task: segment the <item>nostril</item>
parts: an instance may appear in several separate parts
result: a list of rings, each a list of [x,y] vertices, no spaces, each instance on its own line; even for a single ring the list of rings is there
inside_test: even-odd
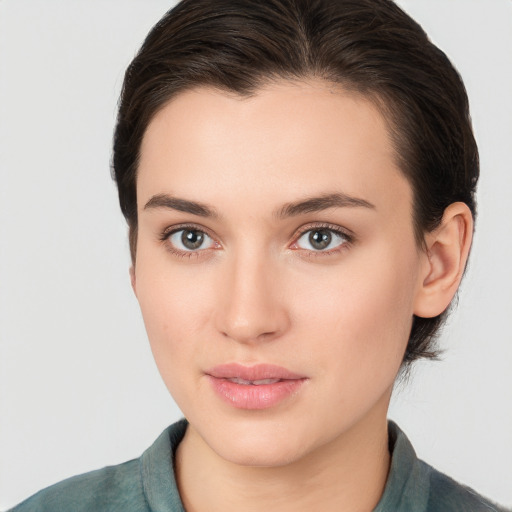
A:
[[[256,343],[273,340],[280,335],[280,333],[284,331],[284,322],[282,327],[278,326],[274,329],[269,329],[267,325],[261,325],[264,324],[255,322],[253,323],[233,324],[220,330],[221,334],[225,337],[241,343]],[[268,324],[270,322],[263,322]]]

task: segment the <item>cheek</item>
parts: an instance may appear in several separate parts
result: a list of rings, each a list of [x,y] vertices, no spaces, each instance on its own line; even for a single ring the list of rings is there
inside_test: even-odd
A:
[[[304,325],[314,325],[317,329],[309,329],[310,339],[314,336],[315,343],[313,351],[309,346],[309,352],[314,360],[312,364],[322,385],[317,388],[315,402],[319,411],[329,411],[329,419],[325,427],[327,432],[336,432],[340,424],[348,426],[364,416],[391,391],[403,358],[410,329],[410,320],[405,301],[397,307],[395,291],[399,292],[387,278],[378,283],[374,281],[371,286],[367,284],[368,273],[363,283],[355,277],[330,289],[329,299],[317,305],[304,320]]]
[[[367,259],[363,253],[355,263],[350,262],[331,273],[312,282],[302,281],[302,287],[297,287],[296,318],[300,319],[300,330],[305,333],[305,339],[315,339],[317,357],[322,354],[321,364],[325,374],[348,380],[351,375],[355,386],[359,378],[394,379],[402,360],[411,328],[415,282],[415,259],[396,254],[387,254],[382,251],[371,251]],[[376,261],[374,254],[384,255]]]
[[[197,329],[202,323],[202,311],[209,302],[210,288],[208,284],[207,274],[195,265],[173,261],[173,257],[160,247],[154,247],[155,243],[147,233],[141,232],[139,236],[139,241],[136,267],[135,271],[137,296],[151,343],[176,343],[181,337],[180,332]],[[161,339],[164,332],[170,336],[167,340]],[[189,321],[192,317],[195,321]]]
[[[200,352],[199,340],[204,340],[204,327],[210,317],[211,288],[198,271],[194,273],[187,270],[173,269],[167,265],[160,265],[154,261],[150,262],[140,258],[137,262],[137,295],[154,358],[163,379],[171,392],[175,393],[173,382],[179,381],[186,371],[190,371]]]

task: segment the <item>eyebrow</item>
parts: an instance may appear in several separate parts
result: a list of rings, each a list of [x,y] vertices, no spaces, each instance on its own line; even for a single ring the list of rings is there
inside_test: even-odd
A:
[[[361,207],[369,209],[376,209],[373,204],[363,199],[350,196],[339,191],[338,193],[324,194],[319,196],[306,198],[297,202],[287,203],[275,212],[274,215],[277,219],[282,219],[297,216],[308,213],[317,212],[332,208],[349,207]],[[203,217],[212,218],[219,218],[220,216],[216,210],[212,206],[202,203],[174,197],[167,194],[158,194],[151,197],[144,207],[144,210],[148,210],[161,208],[170,209]]]
[[[219,216],[215,209],[212,207],[202,203],[174,197],[166,194],[158,194],[151,197],[144,207],[144,210],[147,210],[161,208],[171,209],[203,217],[218,218]]]
[[[286,204],[276,212],[276,217],[282,219],[308,213],[317,212],[332,208],[349,207],[361,207],[371,209],[375,209],[375,205],[363,199],[350,196],[343,193],[340,192],[336,193],[326,194],[315,197],[311,197],[295,202]]]

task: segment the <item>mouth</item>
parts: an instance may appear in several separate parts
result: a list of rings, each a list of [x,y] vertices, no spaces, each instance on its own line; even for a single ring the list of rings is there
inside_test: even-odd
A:
[[[282,402],[296,395],[308,379],[306,376],[294,373],[282,367],[274,365],[262,364],[249,367],[237,364],[227,364],[215,367],[205,372],[213,390],[224,402],[238,409],[267,409],[276,406]]]
[[[229,378],[231,379],[227,379],[227,380],[236,384],[245,385],[253,385],[257,386],[261,385],[274,384],[281,381],[281,379],[264,379],[251,381],[240,378]]]

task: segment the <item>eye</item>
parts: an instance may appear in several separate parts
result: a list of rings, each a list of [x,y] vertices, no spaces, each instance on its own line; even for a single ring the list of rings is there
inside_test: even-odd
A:
[[[338,231],[328,228],[316,228],[314,229],[310,229],[304,232],[297,240],[294,245],[295,248],[319,252],[328,252],[341,246],[350,241],[348,236]]]
[[[190,252],[212,248],[215,244],[214,240],[207,234],[203,231],[196,229],[184,228],[182,229],[176,230],[167,235],[166,238],[175,249],[180,252]]]

